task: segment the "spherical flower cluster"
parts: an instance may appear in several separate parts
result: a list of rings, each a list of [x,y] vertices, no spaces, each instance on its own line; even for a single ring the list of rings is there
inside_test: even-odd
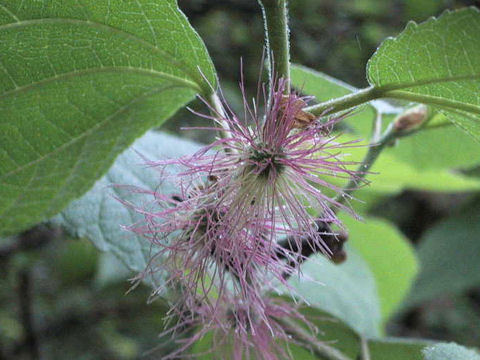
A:
[[[258,100],[249,106],[244,94],[244,117],[242,121],[223,101],[212,109],[212,116],[199,115],[212,119],[219,125],[207,129],[224,132],[224,136],[192,155],[150,163],[165,170],[172,165],[181,170],[169,176],[179,191],[174,194],[162,194],[151,192],[157,207],[154,211],[134,208],[144,216],[144,222],[130,226],[130,230],[143,235],[160,248],[147,270],[153,273],[158,267],[169,275],[165,287],[177,288],[183,295],[173,307],[173,313],[181,318],[190,313],[190,321],[200,319],[206,330],[213,326],[216,339],[232,334],[231,321],[235,323],[233,341],[243,345],[235,349],[234,359],[241,359],[245,350],[261,346],[264,359],[276,359],[273,337],[287,338],[274,319],[296,313],[286,305],[276,306],[264,295],[279,283],[288,286],[286,278],[296,271],[298,263],[303,261],[303,246],[321,250],[327,257],[332,253],[323,238],[329,234],[318,223],[340,224],[332,208],[344,206],[325,195],[325,190],[341,191],[327,181],[329,176],[355,178],[356,174],[347,168],[351,164],[343,159],[341,151],[354,143],[338,143],[336,138],[329,135],[336,118],[322,124],[312,115],[303,110],[308,99],[293,93],[285,94],[286,81],[279,79],[264,96],[265,110],[263,116],[258,113]],[[290,246],[285,247],[277,240],[288,237]]]

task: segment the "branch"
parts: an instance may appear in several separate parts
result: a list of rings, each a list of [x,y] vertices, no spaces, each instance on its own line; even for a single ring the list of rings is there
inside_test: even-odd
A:
[[[354,93],[345,95],[345,96],[327,101],[313,106],[308,107],[303,110],[311,113],[318,116],[323,116],[329,114],[333,114],[339,112],[343,110],[347,110],[354,107],[368,102],[375,99],[382,97],[383,93],[379,88],[370,87],[358,91]]]
[[[480,114],[480,106],[472,104],[463,103],[459,101],[442,98],[434,96],[419,94],[407,91],[397,90],[391,90],[395,87],[384,86],[382,87],[371,87],[363,89],[353,93],[312,106],[306,108],[303,110],[318,116],[330,115],[341,111],[350,109],[376,99],[383,98],[388,98],[420,103],[430,105],[436,105],[446,109],[459,110],[475,114]]]
[[[270,81],[271,83],[274,75],[283,78],[287,81],[285,89],[285,93],[290,93],[290,64],[289,41],[288,14],[286,0],[258,0],[262,10],[265,26],[266,41],[268,52],[268,58],[270,66]],[[271,74],[273,70],[276,74]]]
[[[424,128],[424,125],[429,121],[429,116],[427,108],[422,105],[407,110],[396,118],[388,127],[382,136],[377,140],[374,138],[369,146],[368,152],[357,170],[358,175],[355,179],[351,179],[339,196],[335,199],[337,203],[343,204],[357,188],[358,182],[365,178],[371,168],[382,151],[388,146],[392,145],[396,139],[410,135],[416,132],[420,129]]]
[[[370,351],[368,346],[368,342],[366,338],[362,336],[360,337],[361,347],[361,351],[360,360],[371,360]]]
[[[30,272],[26,269],[24,269],[19,271],[18,277],[19,287],[18,292],[21,320],[21,321],[25,334],[25,341],[24,343],[30,354],[32,360],[40,359],[40,354],[38,338],[34,329],[31,290],[31,277]]]

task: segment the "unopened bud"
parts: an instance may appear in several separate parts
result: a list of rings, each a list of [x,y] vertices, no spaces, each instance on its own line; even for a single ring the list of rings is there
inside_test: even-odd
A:
[[[427,107],[423,105],[420,105],[413,108],[409,109],[397,117],[394,121],[394,127],[396,131],[406,131],[411,130],[421,125],[428,117],[428,111]]]

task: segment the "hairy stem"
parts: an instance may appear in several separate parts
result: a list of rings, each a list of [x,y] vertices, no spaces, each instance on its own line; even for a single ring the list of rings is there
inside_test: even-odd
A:
[[[333,114],[343,110],[347,110],[351,108],[368,102],[377,98],[382,97],[382,92],[378,88],[370,87],[358,91],[354,93],[346,95],[342,97],[334,99],[312,106],[305,108],[304,110],[318,116],[328,114]]]
[[[259,3],[262,8],[265,26],[266,40],[268,52],[268,56],[270,67],[270,83],[274,75],[284,78],[287,81],[285,89],[285,93],[290,93],[290,65],[289,42],[287,0],[259,0]],[[275,74],[272,73],[274,70]]]
[[[389,87],[371,87],[363,89],[353,93],[312,106],[303,109],[317,116],[329,114],[332,114],[355,107],[376,99],[385,98],[404,100],[430,105],[436,105],[448,109],[459,110],[480,115],[480,106],[463,103],[459,101],[441,98],[433,96],[418,94],[401,90],[393,90]]]
[[[282,325],[287,333],[291,335],[294,339],[305,346],[313,352],[319,359],[326,360],[353,360],[348,357],[338,350],[318,340],[314,336],[310,335],[308,331],[293,321],[287,318],[277,319]]]
[[[211,114],[216,118],[220,120],[221,119],[225,119],[226,115],[220,99],[216,93],[213,93],[210,98],[210,105],[212,109]],[[220,132],[220,136],[223,138],[229,138],[230,136],[230,131],[229,133],[230,128],[228,124],[225,120],[221,120],[221,125],[224,130]]]

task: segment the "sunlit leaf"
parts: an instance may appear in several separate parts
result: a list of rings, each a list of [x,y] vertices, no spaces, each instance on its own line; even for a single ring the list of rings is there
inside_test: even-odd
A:
[[[175,0],[150,1],[140,0],[135,2],[98,0],[55,2],[44,0],[1,0],[0,5],[0,150],[0,233],[13,233],[53,215],[87,190],[110,167],[116,156],[147,130],[162,123],[198,93],[208,94],[210,89],[203,75],[215,86],[214,70],[204,45],[178,8]]]
[[[409,291],[418,270],[417,262],[414,250],[407,239],[391,224],[387,221],[368,217],[361,222],[343,215],[342,220],[349,232],[349,242],[360,254],[367,263],[374,276],[378,290],[381,308],[382,316],[384,320],[388,319],[398,307]]]
[[[410,22],[399,36],[385,40],[370,60],[367,67],[369,83],[377,88],[380,93],[387,97],[401,98],[412,101],[420,102],[437,106],[449,119],[480,141],[480,39],[477,35],[480,31],[480,11],[476,8],[472,7],[456,11],[447,11],[437,19],[432,18],[420,24]]]

